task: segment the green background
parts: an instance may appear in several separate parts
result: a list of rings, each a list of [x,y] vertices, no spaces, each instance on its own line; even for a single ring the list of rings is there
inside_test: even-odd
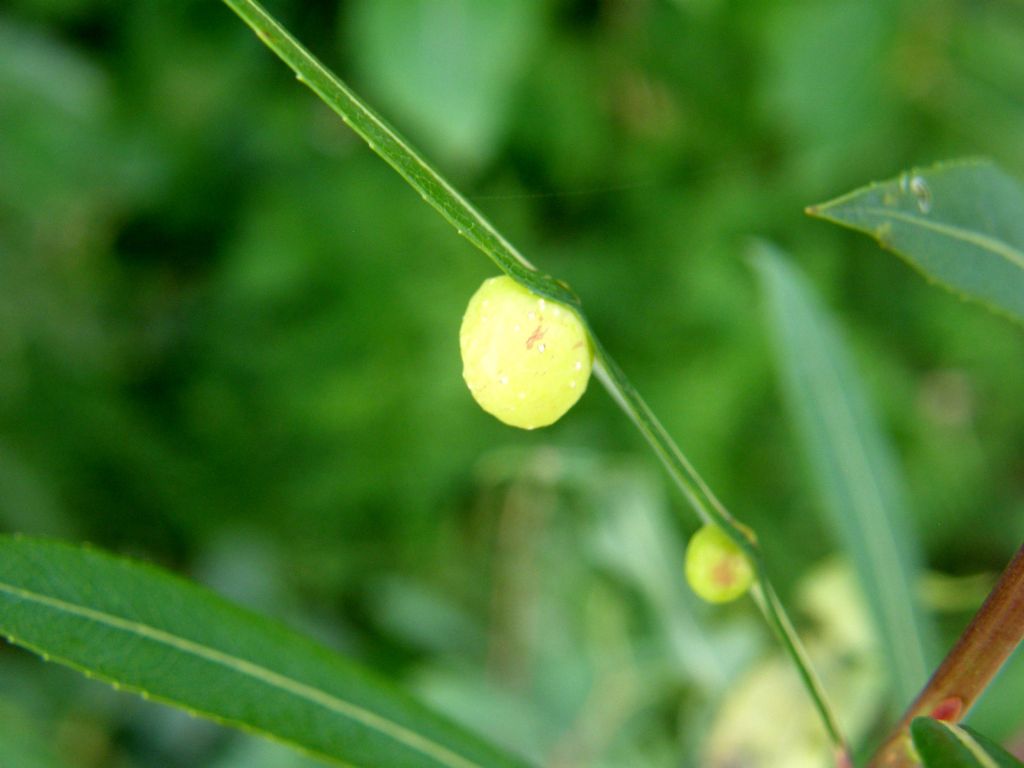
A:
[[[476,407],[461,382],[457,335],[465,302],[494,267],[460,238],[215,1],[8,0],[0,10],[0,529],[85,541],[161,563],[306,631],[392,677],[491,737],[549,765],[725,765],[730,745],[745,744],[745,765],[774,765],[763,723],[741,705],[775,650],[748,604],[708,612],[685,592],[678,563],[682,504],[627,421],[597,384],[559,425],[531,434],[505,428]],[[1024,535],[1024,359],[1021,329],[934,288],[866,238],[804,217],[802,208],[909,167],[949,157],[985,154],[1024,179],[1024,9],[1016,2],[873,0],[738,3],[724,0],[356,0],[295,2],[269,9],[443,169],[533,262],[574,285],[596,330],[721,499],[759,532],[774,579],[838,672],[831,685],[854,732],[877,735],[891,716],[871,645],[841,571],[821,563],[841,552],[810,484],[779,390],[762,299],[748,257],[752,238],[766,238],[790,252],[843,322],[859,368],[905,469],[916,526],[931,572],[928,595],[948,645]],[[277,747],[123,696],[6,647],[0,650],[0,750],[25,766],[303,766]],[[1024,730],[1024,669],[1010,665],[972,721],[980,731],[1005,740]],[[803,694],[784,676],[768,685],[772,707],[799,709]]]

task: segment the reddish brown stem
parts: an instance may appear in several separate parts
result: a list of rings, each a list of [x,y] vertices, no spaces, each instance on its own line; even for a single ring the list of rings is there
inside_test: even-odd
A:
[[[897,726],[870,763],[870,768],[902,768],[916,765],[909,753],[909,725],[916,716],[930,716],[950,722],[957,722],[962,719],[1024,637],[1024,546],[1022,546],[1007,567],[983,605]]]

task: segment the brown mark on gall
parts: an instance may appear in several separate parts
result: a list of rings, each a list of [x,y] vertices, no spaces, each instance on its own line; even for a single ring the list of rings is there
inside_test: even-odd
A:
[[[526,342],[526,349],[532,349],[533,345],[544,337],[545,333],[544,329],[538,325]]]
[[[712,580],[717,584],[723,586],[729,586],[733,584],[736,578],[733,561],[732,558],[727,558],[714,565],[712,572]]]

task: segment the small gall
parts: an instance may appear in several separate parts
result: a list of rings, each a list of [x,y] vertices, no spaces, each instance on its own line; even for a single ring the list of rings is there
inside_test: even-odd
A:
[[[740,597],[748,591],[754,580],[754,568],[746,554],[723,529],[716,525],[708,524],[693,535],[686,549],[685,562],[685,573],[687,581],[698,596],[711,603],[723,603],[730,602]]]

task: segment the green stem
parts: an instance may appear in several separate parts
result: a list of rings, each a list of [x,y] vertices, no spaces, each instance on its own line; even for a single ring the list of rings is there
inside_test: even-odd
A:
[[[579,299],[566,284],[536,270],[478,211],[392,128],[270,16],[255,0],[223,0],[294,73],[301,82],[308,86],[412,186],[415,190],[464,236],[497,264],[500,269],[537,294],[571,306],[583,317]],[[641,432],[702,520],[720,525],[754,562],[758,580],[752,595],[797,668],[837,750],[845,755],[845,744],[824,693],[791,624],[768,579],[755,536],[731,516],[682,453],[627,378],[591,332],[597,354],[595,373],[610,394]]]
[[[299,81],[308,87],[400,175],[463,236],[492,259],[506,273],[538,294],[577,308],[580,300],[567,286],[551,277],[540,273],[510,244],[484,216],[426,161],[403,137],[303,46],[260,5],[253,0],[223,0],[250,27],[264,44],[292,69]]]
[[[849,760],[848,748],[845,742],[837,719],[830,705],[821,682],[812,665],[803,644],[765,573],[763,561],[757,560],[758,583],[753,586],[751,591],[753,599],[775,632],[780,642],[794,664],[824,724],[835,749],[837,757],[845,757]]]
[[[794,664],[837,751],[845,753],[846,747],[839,725],[818,677],[813,669],[802,643],[770,583],[759,546],[754,535],[731,516],[690,463],[632,384],[595,338],[594,343],[597,353],[594,373],[622,410],[628,415],[662,462],[668,472],[704,522],[717,524],[743,549],[754,565],[757,581],[752,591],[752,597]]]

